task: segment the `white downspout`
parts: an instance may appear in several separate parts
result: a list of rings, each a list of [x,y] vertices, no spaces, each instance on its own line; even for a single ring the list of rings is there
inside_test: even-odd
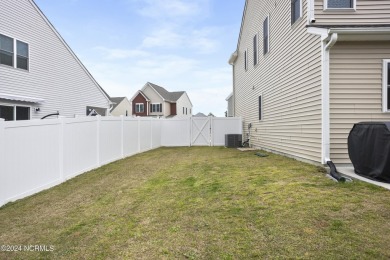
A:
[[[323,73],[322,82],[322,125],[322,163],[325,164],[330,161],[330,50],[338,40],[338,36],[337,33],[333,33],[330,37],[329,42],[324,41],[322,42],[323,48],[323,68],[322,75]]]

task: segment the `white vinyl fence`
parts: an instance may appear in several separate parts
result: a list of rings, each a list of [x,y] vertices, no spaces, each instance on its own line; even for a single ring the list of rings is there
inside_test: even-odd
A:
[[[80,174],[114,161],[139,153],[163,146],[187,146],[196,145],[223,146],[225,134],[242,134],[242,122],[240,118],[204,118],[166,119],[115,117],[99,117],[64,118],[45,120],[38,120],[7,122],[0,118],[0,206],[8,202],[25,197],[40,191],[54,186]]]

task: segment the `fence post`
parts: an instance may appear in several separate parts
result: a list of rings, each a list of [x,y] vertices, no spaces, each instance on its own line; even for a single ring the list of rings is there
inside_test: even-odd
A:
[[[99,115],[96,116],[97,136],[97,147],[96,151],[97,161],[97,167],[99,167],[101,166],[100,159],[100,134],[101,120],[101,116]]]
[[[6,193],[5,189],[6,185],[5,181],[5,177],[7,173],[6,171],[5,150],[5,120],[1,118],[0,119],[0,170],[1,168],[0,175],[0,206],[1,206],[5,204],[6,197]]]
[[[212,146],[214,146],[214,130],[215,126],[214,123],[214,119],[211,115],[210,120],[210,146],[214,147]]]
[[[153,147],[153,120],[154,119],[150,118],[150,130],[151,134],[150,138],[151,140],[150,148],[152,151]]]
[[[193,126],[193,117],[190,117],[188,121],[189,123],[189,147],[193,146],[192,145],[192,138],[193,128],[192,130]]]
[[[121,157],[123,160],[124,156],[124,116],[122,115],[120,116],[121,120]]]
[[[64,116],[58,116],[58,118],[60,122],[59,127],[60,127],[59,132],[59,170],[61,182],[65,181],[64,172],[64,147],[65,139],[64,141],[65,136],[64,135],[65,127]]]
[[[139,116],[137,121],[138,123],[138,138],[137,136],[138,144],[138,153],[142,152],[141,151],[141,140],[140,136],[141,126],[140,122],[141,120]]]

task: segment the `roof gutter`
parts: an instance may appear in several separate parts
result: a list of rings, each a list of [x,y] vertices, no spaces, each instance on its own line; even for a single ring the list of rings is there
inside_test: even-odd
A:
[[[328,51],[332,48],[337,41],[338,39],[338,34],[336,33],[332,33],[330,37],[330,39],[326,46],[325,45],[325,50]]]
[[[238,57],[238,52],[237,50],[230,56],[230,60],[229,58],[228,62],[230,65],[234,65],[234,64],[236,61]]]
[[[338,33],[332,33],[329,40],[326,44],[326,40],[322,42],[323,46],[323,50],[322,54],[323,58],[322,71],[322,163],[325,164],[330,161],[330,50],[336,43],[338,39]]]

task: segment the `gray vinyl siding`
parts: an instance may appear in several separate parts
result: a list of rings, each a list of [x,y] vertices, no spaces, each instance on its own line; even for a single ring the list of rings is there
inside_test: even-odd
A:
[[[315,12],[316,24],[390,24],[390,0],[356,0],[356,11],[352,10],[345,11],[335,10],[324,10],[324,0],[315,0]]]
[[[291,26],[291,0],[278,1],[277,6],[274,1],[266,1],[248,0],[238,48],[239,54],[233,69],[234,77],[235,115],[243,117],[244,125],[244,139],[248,130],[247,125],[252,122],[251,137],[251,144],[255,147],[264,148],[315,162],[321,162],[321,146],[322,140],[321,111],[321,42],[319,37],[307,33],[305,28],[307,19],[306,15],[307,1],[303,1],[303,17],[295,24]],[[263,56],[263,21],[269,14],[270,30],[270,52]],[[253,37],[257,32],[259,36],[259,64],[253,67]],[[263,120],[259,122],[258,107],[258,99],[261,94],[263,98]],[[244,52],[248,48],[248,71],[244,71]]]
[[[390,113],[382,113],[382,67],[383,59],[390,59],[390,42],[339,42],[331,49],[330,58],[330,100],[331,154],[331,158],[335,163],[350,164],[347,146],[347,141],[348,135],[354,123],[366,121],[390,121]]]
[[[36,9],[28,0],[0,0],[0,33],[24,42],[28,43],[29,47],[29,71],[22,70],[3,65],[0,65],[0,93],[40,98],[46,101],[42,104],[29,104],[33,107],[40,107],[41,112],[32,112],[32,118],[39,118],[47,114],[59,111],[62,116],[71,117],[75,115],[85,115],[87,106],[109,108],[109,101],[93,80],[79,63]]]

